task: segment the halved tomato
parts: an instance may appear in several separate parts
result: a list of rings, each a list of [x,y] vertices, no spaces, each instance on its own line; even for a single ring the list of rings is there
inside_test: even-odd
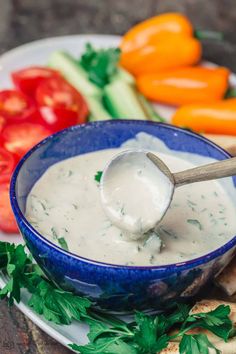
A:
[[[29,119],[32,120],[36,119],[37,115],[37,111],[35,106],[29,98],[22,93],[15,90],[2,90],[0,93],[0,118],[5,119],[6,123],[14,123],[20,121],[24,121]]]
[[[37,88],[35,98],[38,105],[42,107],[44,106],[49,107],[53,109],[65,109],[71,111],[77,112],[77,123],[84,123],[88,114],[88,107],[84,99],[81,94],[64,79],[59,77],[55,78],[55,77],[43,81]]]
[[[6,124],[6,119],[4,117],[0,116],[0,133],[1,133],[3,129]]]
[[[0,146],[0,180],[1,182],[1,178],[12,173],[17,163],[17,158],[11,153]]]
[[[78,119],[77,112],[68,109],[62,108],[53,108],[45,106],[43,106],[39,108],[40,114],[43,121],[43,125],[50,128],[53,132],[57,132],[70,126],[76,125],[78,121]]]
[[[8,125],[4,128],[2,133],[3,143],[4,148],[13,153],[17,154],[18,156],[22,156],[31,148],[36,144],[48,136],[52,134],[51,130],[39,124],[24,122],[26,123],[12,124]]]
[[[3,180],[2,178],[0,185],[0,230],[1,230],[7,233],[16,233],[18,232],[18,228],[13,214],[10,202],[9,190],[10,186],[10,181],[11,175],[6,175],[5,179]]]
[[[60,73],[57,71],[49,68],[38,66],[33,66],[12,72],[12,74],[11,74],[14,85],[15,84],[16,88],[27,95],[32,98],[34,98],[35,92],[39,84],[45,79],[47,79],[51,77],[59,77]]]

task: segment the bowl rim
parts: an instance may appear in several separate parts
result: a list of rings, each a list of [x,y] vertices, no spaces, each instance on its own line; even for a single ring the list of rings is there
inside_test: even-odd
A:
[[[98,126],[107,126],[116,125],[117,123],[127,125],[149,125],[154,127],[161,126],[173,132],[179,132],[185,135],[192,136],[197,139],[208,145],[210,145],[217,150],[224,156],[227,158],[233,157],[229,153],[219,146],[203,136],[188,130],[177,127],[167,123],[129,119],[125,120],[117,119],[115,120],[91,122],[69,127],[51,135],[41,141],[33,147],[21,158],[14,171],[11,179],[10,188],[10,199],[15,218],[20,220],[27,229],[42,242],[56,251],[67,257],[72,258],[77,261],[102,267],[106,267],[112,269],[116,268],[122,270],[126,269],[132,271],[140,270],[147,271],[154,270],[162,272],[172,272],[195,268],[200,265],[203,265],[215,259],[224,254],[236,245],[236,235],[234,236],[228,241],[216,249],[208,253],[196,258],[187,261],[161,265],[142,266],[132,265],[122,265],[103,262],[84,257],[63,249],[46,238],[35,229],[27,220],[21,211],[17,200],[16,191],[16,187],[17,179],[21,169],[26,161],[33,153],[51,140],[65,134],[68,132],[76,130],[80,131],[89,126],[96,128]]]

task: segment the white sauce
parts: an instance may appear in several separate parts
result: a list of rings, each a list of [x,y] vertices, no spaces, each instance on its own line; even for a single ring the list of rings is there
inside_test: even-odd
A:
[[[128,241],[121,230],[112,224],[105,214],[101,204],[99,184],[94,178],[97,172],[103,170],[105,166],[122,149],[113,149],[95,152],[71,158],[51,166],[37,182],[32,189],[27,200],[26,216],[30,223],[45,237],[55,243],[63,246],[67,244],[70,251],[84,257],[108,263],[124,265],[160,265],[180,262],[195,258],[216,249],[232,238],[236,229],[235,207],[219,182],[214,181],[204,182],[184,186],[176,190],[170,208],[158,227],[157,233],[147,239]],[[165,162],[172,172],[178,171],[193,167],[191,163],[179,158],[165,154],[158,153],[161,159]],[[164,241],[160,252],[161,243],[160,238]]]
[[[114,158],[105,169],[102,175],[100,186],[102,203],[106,214],[113,224],[125,231],[128,238],[135,239],[143,238],[143,234],[154,228],[162,218],[168,208],[173,192],[174,186],[166,175],[154,165],[154,163],[146,156],[147,152],[138,150],[129,150],[117,155]]]

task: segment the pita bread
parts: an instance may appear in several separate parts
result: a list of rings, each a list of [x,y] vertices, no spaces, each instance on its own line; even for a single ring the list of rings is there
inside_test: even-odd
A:
[[[221,287],[227,294],[227,295],[231,296],[236,293],[236,257],[234,257],[234,258],[226,268],[219,274],[215,280],[216,285]]]

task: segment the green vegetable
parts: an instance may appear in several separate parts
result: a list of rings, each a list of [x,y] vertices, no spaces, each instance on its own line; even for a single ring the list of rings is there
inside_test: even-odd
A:
[[[196,219],[187,219],[187,223],[188,223],[195,226],[200,230],[204,229],[203,228],[200,222]]]
[[[86,99],[87,103],[88,103],[91,116],[89,119],[89,121],[93,121],[108,120],[112,119],[111,115],[108,112],[103,105],[103,104],[100,98],[96,98],[91,96],[87,96]]]
[[[132,75],[127,71],[123,68],[118,66],[117,72],[111,79],[111,81],[119,80],[118,79],[123,81],[130,85],[136,86],[136,82],[134,76]]]
[[[191,314],[189,307],[181,304],[177,305],[175,311],[165,314],[160,314],[156,316],[147,315],[137,311],[133,323],[127,323],[114,316],[102,314],[91,308],[91,301],[56,287],[54,283],[48,279],[37,265],[32,262],[32,258],[26,254],[24,246],[0,242],[0,269],[9,279],[6,285],[0,292],[0,298],[8,297],[10,306],[14,301],[19,302],[21,297],[21,289],[26,288],[31,295],[29,303],[36,313],[57,324],[68,325],[74,320],[83,321],[91,327],[88,335],[89,343],[84,346],[73,344],[69,345],[72,349],[84,354],[155,354],[167,347],[170,341],[180,338],[180,354],[209,354],[209,348],[215,349],[216,353],[220,353],[209,340],[205,334],[186,334],[190,330],[196,328],[206,329],[226,341],[234,334],[233,325],[229,317],[230,311],[229,306],[221,305],[214,310],[207,313]],[[173,328],[180,328],[172,337],[168,332]]]
[[[60,237],[59,239],[58,237],[58,242],[61,247],[62,248],[66,250],[68,250],[68,246],[66,241],[64,237]]]
[[[143,95],[139,93],[138,96],[138,98],[143,108],[146,113],[147,116],[153,121],[161,122],[165,122],[165,120],[158,114],[150,103]]]
[[[37,279],[38,281],[35,285],[34,292],[29,300],[29,304],[34,310],[37,313],[44,316],[47,320],[59,324],[70,325],[73,319],[80,321],[82,317],[86,315],[87,309],[90,305],[90,301],[85,298],[78,297],[73,294],[72,293],[57,289],[53,284],[41,278],[42,279]]]
[[[88,76],[86,72],[77,62],[72,56],[67,53],[60,51],[52,53],[49,59],[48,66],[49,66],[59,71],[71,85],[75,87],[79,91],[86,96],[93,96],[98,97],[102,94],[100,89],[95,85],[89,81]]]
[[[94,177],[95,181],[100,182],[102,175],[103,172],[101,171],[97,171],[96,175]]]
[[[115,48],[101,49],[97,50],[89,43],[87,43],[85,53],[81,57],[79,62],[81,66],[85,69],[88,74],[89,80],[94,83],[98,86],[102,88],[103,87],[110,82],[112,77],[118,72],[118,63],[120,55],[120,48]]]
[[[137,327],[135,331],[135,340],[139,346],[145,350],[145,353],[154,353],[162,350],[167,347],[169,340],[169,336],[165,333],[166,325],[165,321],[163,321],[163,317],[152,317],[145,315],[142,313],[137,313],[135,317],[136,323],[137,323]]]
[[[148,118],[139,102],[138,98],[134,89],[129,85],[125,82],[121,80],[116,80],[109,84],[104,87],[104,100],[108,110],[114,118],[129,119],[138,119],[145,120]]]
[[[210,342],[209,341],[206,335],[204,334],[187,335],[185,334],[182,339],[180,345],[180,353],[183,354],[209,354],[209,350],[210,348],[214,349],[216,354],[220,354],[221,352],[222,351],[217,350],[215,346]]]
[[[135,78],[127,71],[118,65],[120,54],[120,48],[96,49],[89,43],[85,46],[85,51],[81,56],[80,60],[76,60],[69,54],[62,51],[57,51],[52,54],[49,59],[48,65],[57,70],[64,76],[67,81],[85,96],[90,112],[89,121],[109,120],[113,118],[120,119],[139,119],[143,120],[150,119],[156,121],[163,121],[163,119],[158,115],[144,96],[137,92],[135,85]]]

